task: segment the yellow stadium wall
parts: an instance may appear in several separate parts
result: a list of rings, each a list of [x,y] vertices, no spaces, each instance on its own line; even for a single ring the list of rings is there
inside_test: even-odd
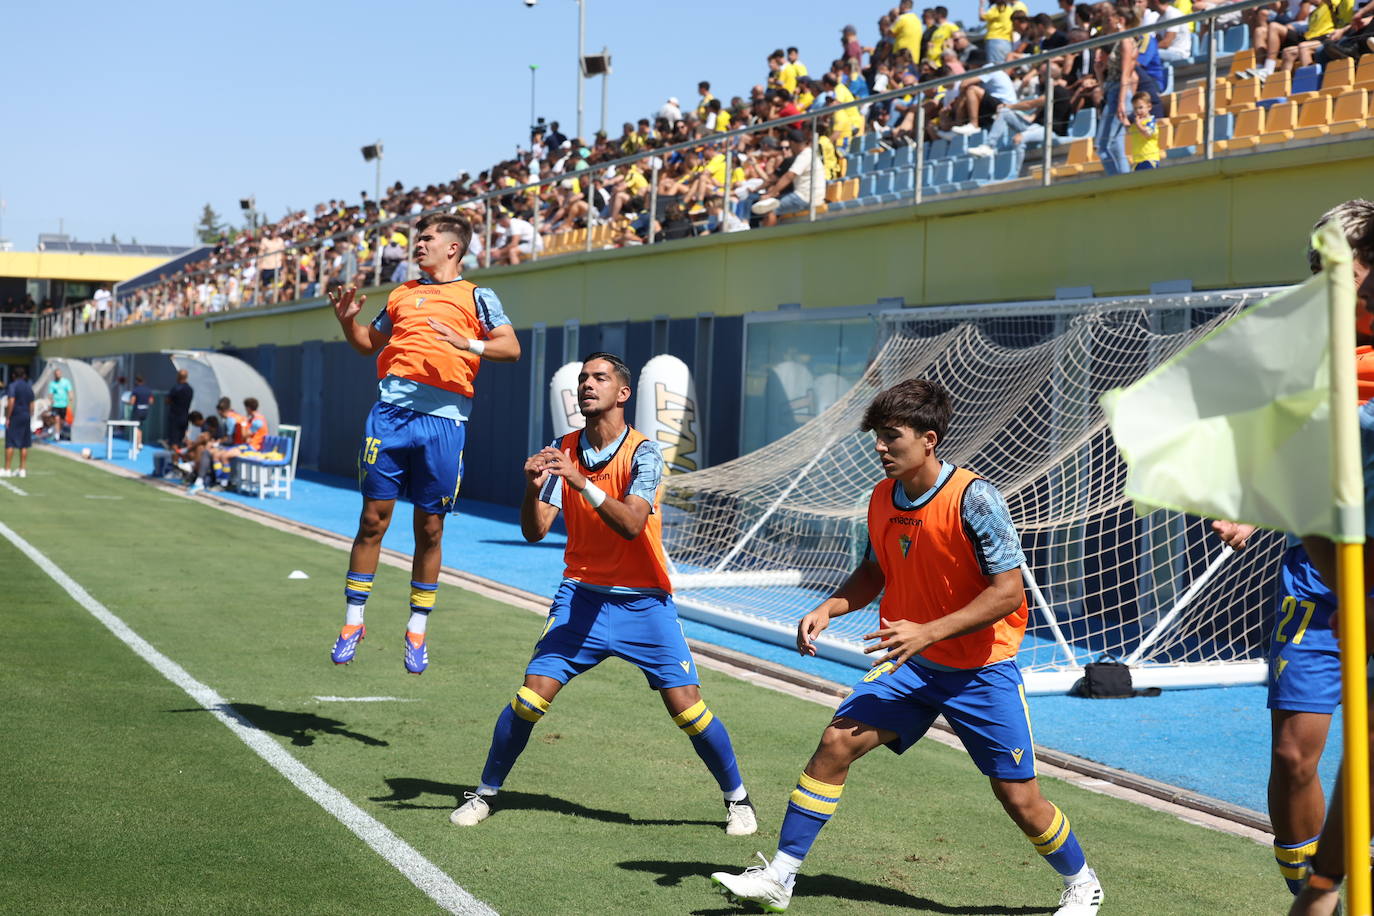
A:
[[[165,256],[149,256],[85,254],[66,252],[0,252],[0,277],[16,277],[28,279],[45,279],[81,282],[122,282],[154,268],[170,260]]]
[[[1297,282],[1307,272],[1303,253],[1312,220],[1335,202],[1370,194],[1368,174],[1374,139],[1359,139],[1185,164],[1109,180],[1099,178],[1007,193],[979,195],[777,229],[681,241],[660,247],[605,251],[471,274],[471,279],[496,288],[517,326],[670,317],[691,317],[705,311],[732,316],[789,303],[816,308],[872,303],[882,297],[903,297],[908,306],[1053,298],[1057,288],[1091,286],[1096,295],[1143,293],[1156,282],[1189,279],[1197,290]],[[43,342],[41,355],[79,357],[177,347],[239,347],[342,339],[327,305],[206,325],[202,319],[187,319]],[[381,305],[381,291],[373,291],[367,310]]]

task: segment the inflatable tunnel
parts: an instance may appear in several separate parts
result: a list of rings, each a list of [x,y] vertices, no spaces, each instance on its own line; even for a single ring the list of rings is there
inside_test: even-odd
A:
[[[229,397],[234,410],[242,412],[244,398],[255,397],[259,402],[259,411],[267,421],[269,431],[275,433],[279,426],[280,419],[277,401],[271,387],[262,375],[241,359],[218,352],[198,350],[168,350],[167,353],[178,370],[185,370],[188,374],[188,382],[194,391],[191,409],[209,416],[215,414],[217,401],[222,397]]]
[[[43,401],[43,410],[51,404],[47,386],[55,377],[55,370],[61,370],[64,377],[72,381],[73,421],[70,425],[70,439],[74,442],[105,442],[105,422],[111,415],[112,400],[109,388],[103,376],[92,366],[83,360],[63,358],[46,359],[43,370],[33,387],[35,396]]]

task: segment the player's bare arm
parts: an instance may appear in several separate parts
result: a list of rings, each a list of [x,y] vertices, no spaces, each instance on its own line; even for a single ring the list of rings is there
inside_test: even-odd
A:
[[[363,355],[373,355],[385,344],[389,336],[367,324],[359,324],[356,319],[366,301],[366,294],[359,295],[357,285],[329,292],[329,297],[346,341],[358,352]]]
[[[1223,543],[1237,551],[1243,550],[1256,530],[1256,526],[1223,520],[1214,520],[1211,525],[1212,529],[1218,536]]]
[[[521,505],[520,517],[522,536],[530,543],[538,542],[546,536],[559,512],[557,507],[538,499],[539,491],[548,478],[546,449],[527,458],[524,467],[526,479],[526,486]]]
[[[799,621],[797,635],[797,647],[800,654],[812,656],[816,655],[815,640],[828,626],[831,619],[868,606],[880,593],[886,581],[880,565],[875,559],[862,561],[833,595]]]
[[[496,362],[514,362],[519,360],[521,353],[520,344],[513,327],[509,325],[501,325],[491,331],[485,341],[475,341],[461,335],[446,325],[431,317],[426,319],[428,323],[435,331],[437,337],[459,350],[476,351],[484,359]]]
[[[642,532],[652,509],[651,504],[642,498],[631,494],[621,500],[608,493],[596,511],[611,530],[626,540],[632,540]],[[580,495],[589,482],[569,456],[558,450],[550,447],[540,453],[546,456],[548,472],[563,479],[565,488],[564,498],[569,498],[568,487]]]
[[[864,649],[866,654],[885,653],[873,662],[874,666],[889,662],[898,668],[912,656],[939,641],[975,632],[1016,611],[1020,606],[1024,596],[1020,567],[986,577],[989,585],[966,606],[952,613],[926,623],[904,620],[891,621],[880,620],[881,628],[862,637],[865,641],[878,641]]]

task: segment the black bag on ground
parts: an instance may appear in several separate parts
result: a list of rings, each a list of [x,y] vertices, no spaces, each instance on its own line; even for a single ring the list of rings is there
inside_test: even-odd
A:
[[[1161,693],[1159,688],[1134,689],[1130,669],[1127,665],[1108,655],[1104,655],[1095,662],[1088,663],[1084,669],[1084,676],[1070,689],[1070,695],[1088,698],[1129,698],[1137,696],[1157,696]]]

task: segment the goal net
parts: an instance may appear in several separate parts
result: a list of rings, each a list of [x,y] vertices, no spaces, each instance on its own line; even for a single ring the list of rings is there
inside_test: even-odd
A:
[[[1263,634],[1266,604],[1283,537],[1263,531],[1240,553],[1222,547],[1204,519],[1166,510],[1139,517],[1122,493],[1125,471],[1097,401],[1103,391],[1130,383],[1269,290],[1252,290],[1101,300],[902,310],[882,313],[878,348],[861,380],[820,415],[761,449],[719,466],[666,479],[663,540],[674,565],[675,596],[683,616],[792,647],[797,621],[842,582],[866,551],[866,504],[881,475],[869,435],[858,431],[862,413],[877,392],[907,378],[936,378],[951,391],[955,413],[939,455],[989,479],[1003,492],[1022,538],[1030,621],[1019,658],[1030,692],[1063,692],[1081,675],[1082,665],[1107,654],[1132,664],[1137,686],[1196,686],[1262,682],[1265,676]],[[867,667],[861,635],[877,628],[877,604],[835,620],[818,645],[821,656]]]

